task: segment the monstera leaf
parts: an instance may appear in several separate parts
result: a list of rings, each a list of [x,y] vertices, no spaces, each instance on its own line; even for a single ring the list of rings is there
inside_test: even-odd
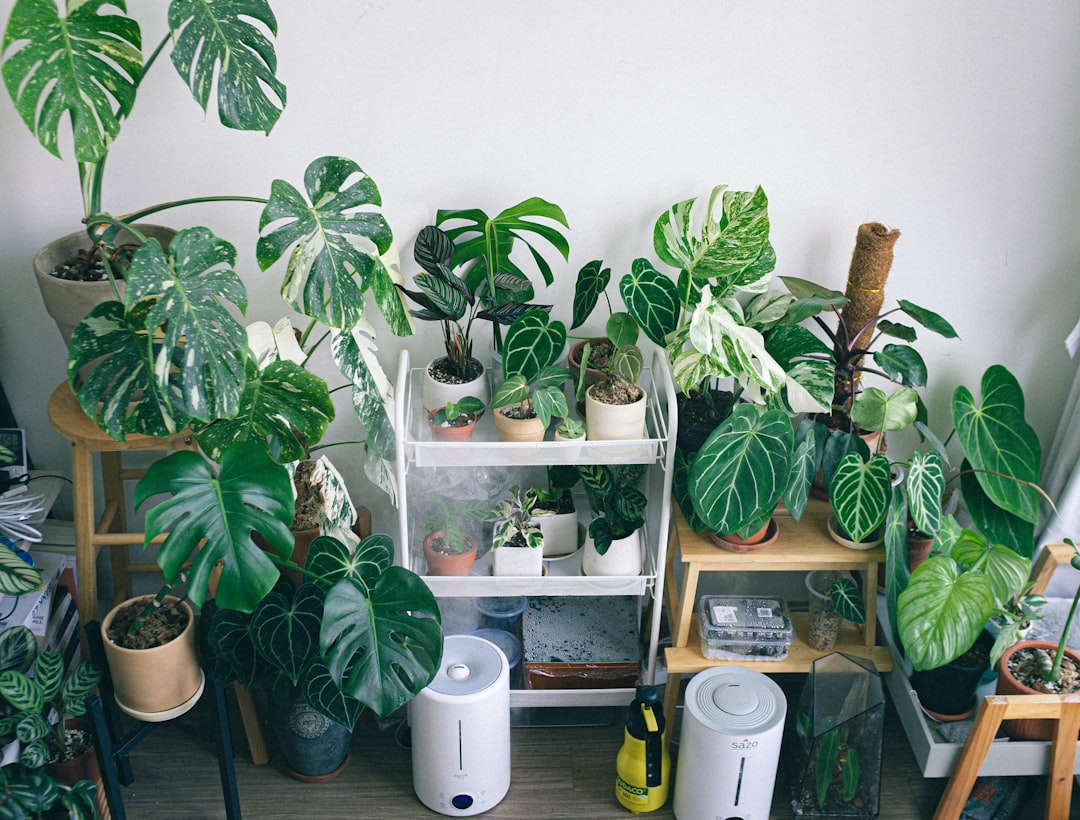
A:
[[[127,16],[124,2],[67,0],[62,17],[55,2],[16,0],[3,39],[3,77],[22,120],[46,149],[59,157],[58,130],[65,113],[71,117],[75,158],[80,162],[93,163],[103,160],[120,130],[121,120],[130,115],[144,70],[139,23]],[[169,7],[169,26],[174,39],[172,62],[205,112],[211,87],[217,84],[219,117],[227,127],[270,132],[285,103],[285,88],[275,76],[276,60],[272,43],[251,20],[256,20],[276,35],[276,21],[266,0],[251,0],[208,3],[191,0],[174,0]],[[117,9],[120,13],[105,13],[102,9]]]
[[[320,647],[331,677],[343,692],[381,716],[388,715],[420,692],[434,677],[442,656],[442,634],[439,609],[434,596],[419,576],[399,566],[392,566],[392,545],[386,536],[371,536],[361,541],[351,559],[349,574],[335,583],[326,594],[320,640]]]
[[[619,286],[620,292],[627,310],[647,337],[660,347],[666,346],[666,337],[677,328],[681,305],[677,287],[671,279],[657,271],[647,259],[639,258],[633,261],[630,272],[622,277]]]
[[[1037,435],[1024,418],[1024,400],[1023,391],[1013,375],[1004,367],[995,364],[985,371],[981,382],[982,399],[979,403],[965,386],[959,386],[954,392],[952,403],[952,417],[965,456],[975,471],[977,480],[988,500],[1001,509],[1028,522],[1037,523],[1039,514],[1039,494],[1034,488],[1040,478],[1041,450]],[[973,510],[973,517],[980,514]]]
[[[719,534],[740,533],[752,523],[766,517],[775,506],[787,485],[794,439],[790,421],[786,413],[780,410],[767,410],[758,405],[740,404],[712,433],[698,452],[690,469],[689,490],[695,511],[708,528]]]
[[[363,314],[365,293],[370,289],[380,310],[394,334],[410,335],[411,326],[392,274],[380,257],[391,249],[392,232],[379,210],[382,201],[375,183],[355,162],[342,157],[324,156],[313,161],[305,171],[305,195],[283,179],[274,180],[268,202],[260,215],[260,237],[257,244],[257,261],[264,271],[292,248],[281,293],[285,301],[303,314],[340,330],[352,330]]]
[[[719,185],[714,188],[708,200],[699,235],[695,235],[692,211],[697,199],[689,199],[675,204],[658,219],[654,227],[654,248],[662,261],[687,272],[698,283],[710,282],[722,297],[736,292],[761,293],[768,289],[769,275],[775,266],[775,253],[769,241],[770,224],[767,210],[768,200],[761,186],[751,193],[726,190],[727,186]],[[719,204],[721,213],[714,214]]]
[[[223,560],[216,596],[219,606],[249,612],[272,589],[279,573],[265,552],[252,541],[252,532],[259,532],[280,558],[288,558],[294,541],[289,529],[294,513],[293,487],[287,469],[273,461],[262,446],[245,442],[233,446],[223,452],[217,476],[207,461],[195,452],[180,451],[154,463],[136,486],[133,499],[137,507],[156,494],[170,495],[147,511],[145,545],[149,545],[155,536],[168,530],[168,535],[158,550],[157,561],[167,579],[173,582],[184,564],[189,561],[189,598],[201,606],[215,562]]]

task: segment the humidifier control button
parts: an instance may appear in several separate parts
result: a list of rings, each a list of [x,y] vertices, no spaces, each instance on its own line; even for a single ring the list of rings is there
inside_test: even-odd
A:
[[[721,711],[733,715],[746,715],[755,711],[758,707],[760,699],[753,687],[732,684],[718,689],[714,695],[714,702]]]
[[[448,678],[452,680],[459,681],[467,679],[470,676],[471,672],[468,666],[462,663],[455,663],[448,667],[446,673]]]
[[[466,810],[473,806],[474,799],[469,795],[465,794],[461,794],[453,797],[451,800],[452,805],[459,810]]]

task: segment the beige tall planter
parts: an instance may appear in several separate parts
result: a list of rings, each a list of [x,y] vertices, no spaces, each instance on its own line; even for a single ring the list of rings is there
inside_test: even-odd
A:
[[[140,720],[154,722],[169,720],[185,713],[195,705],[204,686],[204,676],[197,655],[193,612],[187,602],[179,602],[188,614],[188,625],[177,638],[164,645],[147,649],[127,649],[112,642],[108,637],[108,629],[120,609],[129,604],[130,600],[113,608],[101,623],[101,636],[115,692],[116,701],[122,710]],[[148,595],[133,599],[145,603],[153,597]],[[180,600],[170,595],[168,600]]]
[[[109,281],[95,282],[82,282],[59,279],[50,273],[57,265],[76,255],[80,249],[89,249],[91,245],[89,237],[84,230],[53,241],[40,250],[33,259],[33,271],[47,311],[56,323],[66,346],[70,344],[70,338],[75,327],[97,305],[116,298],[112,285]],[[140,231],[162,243],[166,248],[177,232],[171,228],[148,224],[138,226]],[[126,244],[136,241],[129,232],[123,231],[117,235],[117,244]],[[124,290],[124,284],[122,280],[117,283],[122,296]]]

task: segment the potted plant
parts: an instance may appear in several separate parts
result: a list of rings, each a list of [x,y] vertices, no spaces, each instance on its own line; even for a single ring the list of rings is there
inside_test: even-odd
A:
[[[585,345],[590,347],[589,363],[585,364],[585,383],[591,385],[601,380],[610,369],[612,356],[619,345],[614,339],[625,340],[631,333],[636,341],[638,328],[632,316],[626,311],[614,311],[606,291],[610,278],[611,270],[600,260],[592,260],[580,269],[577,276],[572,307],[572,320],[570,329],[574,330],[585,323],[603,295],[608,309],[608,318],[605,325],[605,336],[579,340],[571,347],[567,357],[567,364],[576,382],[580,378]]]
[[[442,637],[438,604],[420,577],[393,563],[393,544],[386,535],[371,535],[352,550],[333,537],[316,538],[302,571],[306,582],[298,588],[285,578],[248,613],[207,603],[203,614],[209,624],[206,643],[216,668],[250,688],[261,684],[282,707],[274,711],[285,725],[298,719],[307,729],[318,728],[319,741],[309,746],[330,747],[339,754],[320,768],[315,760],[325,749],[305,748],[303,739],[279,729],[278,738],[287,744],[286,763],[301,778],[324,778],[343,767],[352,730],[364,707],[384,718],[402,706],[431,681],[441,661]]]
[[[1020,641],[1010,646],[1001,656],[996,690],[998,694],[1066,694],[1080,691],[1080,654],[1066,645],[1080,602],[1080,587],[1077,587],[1060,635],[1056,641]],[[1052,740],[1055,721],[1044,719],[1007,720],[1001,725],[1008,735],[1017,740]],[[1064,540],[1075,551],[1069,563],[1072,568],[1080,570],[1080,547],[1071,539]]]
[[[463,528],[464,522],[479,522],[487,519],[488,509],[484,502],[472,499],[456,500],[450,505],[442,497],[436,499],[440,512],[430,514],[425,521],[423,547],[428,575],[445,576],[467,576],[477,555],[477,538]]]
[[[489,277],[458,275],[453,271],[455,246],[453,240],[438,227],[429,225],[421,230],[414,244],[414,258],[423,270],[414,276],[415,291],[398,284],[398,289],[420,307],[409,311],[413,317],[421,320],[442,322],[445,356],[434,360],[426,366],[421,399],[425,408],[435,409],[471,393],[486,402],[489,397],[484,365],[473,353],[472,325],[477,318],[506,323],[513,319],[507,312],[494,309],[513,294],[523,292],[528,286],[527,280],[509,273],[498,272]],[[542,306],[514,304],[523,310]]]
[[[433,438],[442,441],[466,441],[471,439],[477,421],[484,411],[485,405],[479,398],[472,396],[464,396],[460,400],[450,401],[444,406],[428,413],[428,419]]]
[[[524,489],[514,484],[507,491],[505,495],[488,514],[488,520],[494,521],[492,569],[493,575],[510,576],[541,576],[543,568],[543,533],[533,517],[538,494],[534,488]]]
[[[830,651],[835,643],[842,619],[860,625],[865,623],[865,605],[857,585],[849,574],[826,570],[815,570],[805,575],[805,584],[808,594],[809,630],[807,644],[816,651]]]
[[[564,418],[557,427],[555,433],[555,441],[582,441],[586,439],[586,429],[584,424],[576,419]]]
[[[578,482],[578,471],[571,465],[548,465],[548,488],[535,488],[536,500],[533,509],[534,521],[540,528],[543,535],[543,557],[554,557],[563,556],[576,552],[579,547],[578,518],[571,488]]]
[[[61,653],[52,651],[39,651],[36,639],[28,628],[20,625],[0,632],[0,701],[3,713],[0,719],[0,741],[5,745],[17,740],[19,744],[17,763],[2,770],[8,800],[0,803],[0,807],[12,808],[19,802],[28,810],[45,810],[59,803],[71,817],[95,817],[95,798],[100,778],[92,732],[69,721],[85,714],[85,698],[93,692],[102,675],[90,661],[81,661],[69,670]],[[30,816],[12,811],[11,816]]]
[[[570,379],[570,371],[555,364],[562,354],[566,338],[565,327],[561,321],[553,320],[543,310],[533,310],[515,319],[508,329],[503,350],[503,381],[491,399],[495,422],[502,441],[541,441],[553,417],[565,418],[569,413],[562,385]]]
[[[482,279],[488,280],[485,292],[493,323],[493,342],[495,355],[501,356],[503,350],[501,328],[525,313],[538,309],[549,310],[550,306],[528,304],[534,296],[534,289],[526,274],[511,258],[519,240],[526,246],[546,286],[553,284],[552,268],[529,235],[549,243],[566,261],[569,253],[569,244],[559,227],[568,228],[568,222],[561,208],[538,197],[531,197],[490,217],[481,209],[438,210],[435,223],[443,229],[454,245],[451,267],[471,264],[465,279],[475,293]],[[512,286],[511,279],[518,281]]]
[[[637,486],[643,473],[641,465],[624,465],[579,464],[577,470],[586,491],[594,517],[588,527],[583,556],[583,572],[587,575],[639,575],[642,569],[641,529],[644,525],[644,514],[648,500]]]
[[[587,435],[592,440],[618,440],[637,439],[645,436],[645,421],[647,405],[647,392],[637,383],[643,368],[643,356],[636,344],[638,329],[633,322],[608,328],[614,349],[602,371],[602,378],[587,387],[582,379],[578,379],[579,391],[584,385],[584,403]],[[591,343],[586,343],[582,350],[582,366],[587,373],[592,351]]]

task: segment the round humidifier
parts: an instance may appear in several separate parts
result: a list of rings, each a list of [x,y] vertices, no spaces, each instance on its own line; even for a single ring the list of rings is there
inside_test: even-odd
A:
[[[503,652],[489,641],[471,635],[452,635],[445,638],[442,663],[435,679],[409,703],[408,711],[411,734],[414,791],[422,803],[434,811],[451,816],[468,816],[481,813],[497,805],[507,793],[510,782],[509,664]]]
[[[681,729],[673,808],[677,820],[698,820],[718,818],[739,818],[743,820],[768,820],[786,715],[786,699],[780,687],[766,675],[739,667],[719,667],[699,673],[692,679],[686,690]]]

